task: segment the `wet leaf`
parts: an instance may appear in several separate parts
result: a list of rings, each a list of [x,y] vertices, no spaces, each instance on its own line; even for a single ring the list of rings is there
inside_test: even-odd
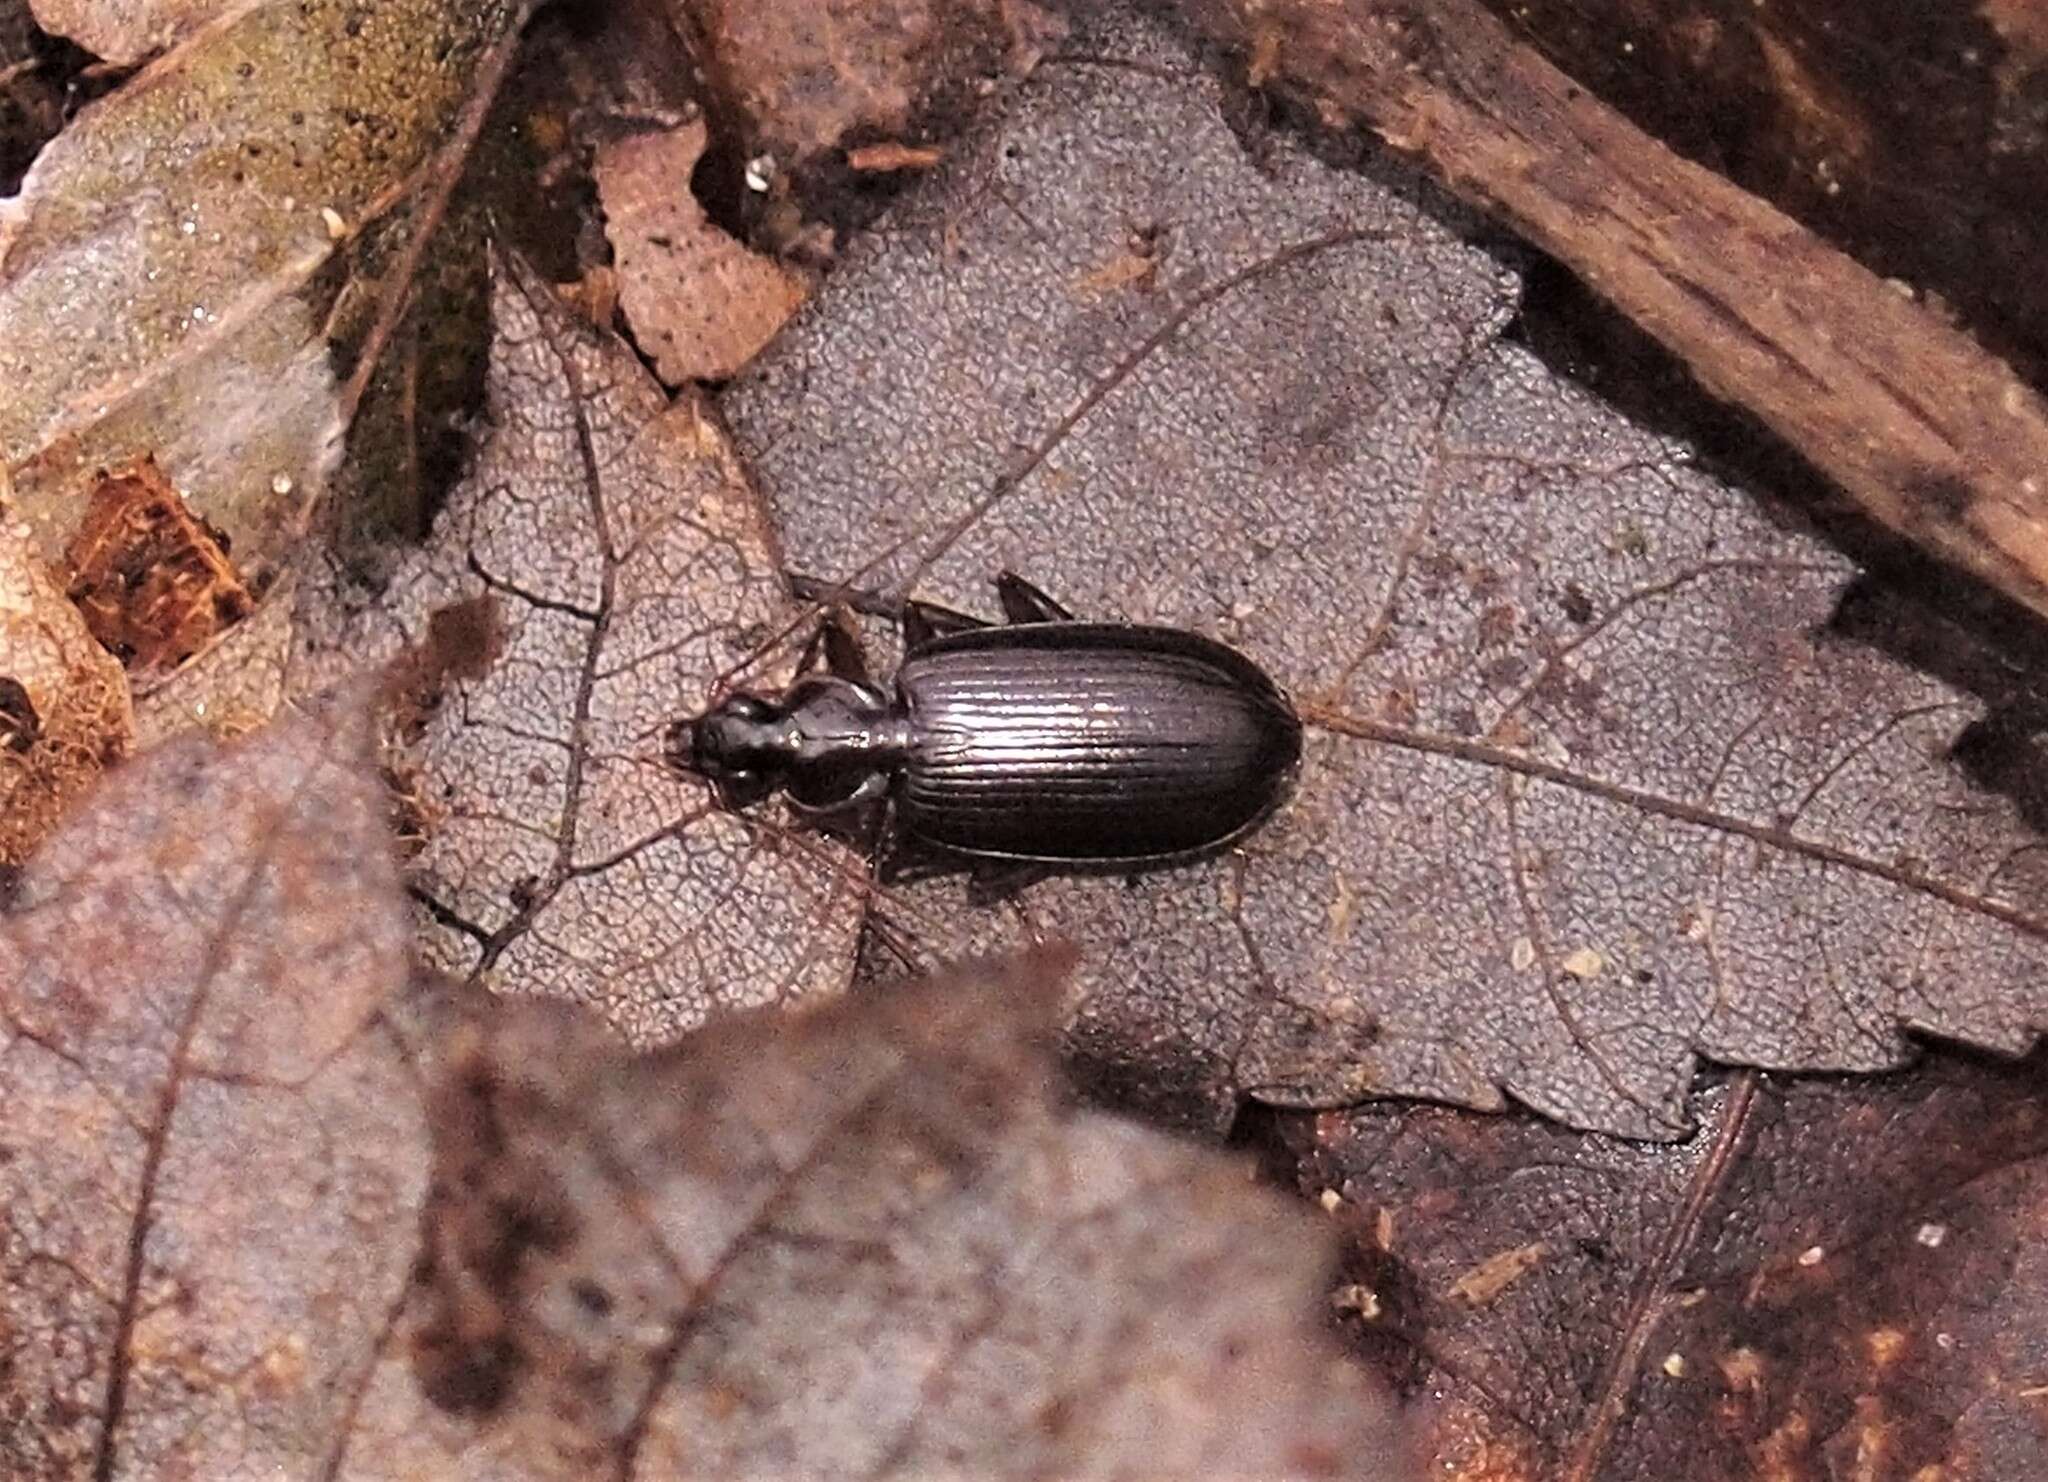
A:
[[[298,685],[372,662],[426,636],[432,614],[483,595],[497,598],[498,653],[482,679],[452,684],[405,764],[434,819],[416,862],[416,887],[435,916],[428,949],[438,963],[504,990],[591,1002],[637,1040],[668,1041],[718,1008],[797,999],[843,987],[850,977],[863,881],[854,857],[837,846],[710,811],[703,790],[660,763],[661,737],[715,673],[744,661],[791,613],[757,497],[703,400],[688,392],[672,403],[621,340],[588,324],[529,270],[510,260],[498,265],[487,395],[491,432],[424,549],[354,621],[337,625],[331,596],[311,596]],[[761,896],[794,911],[802,930],[767,930],[732,902]]]
[[[424,1293],[407,1327],[421,1383],[440,1406],[480,1427],[467,1447],[448,1415],[409,1418],[396,1374],[372,1388],[345,1474],[544,1477],[1407,1476],[1386,1401],[1337,1353],[1316,1313],[1327,1236],[1309,1216],[1251,1185],[1240,1162],[1063,1102],[1050,1052],[1059,977],[1042,954],[799,1012],[741,1015],[653,1056],[630,1056],[588,1016],[561,1006],[485,1000],[448,1046],[434,1088],[435,1182],[425,1219]]]
[[[79,613],[31,543],[26,527],[10,521],[0,525],[0,865],[18,866],[107,766],[128,753],[137,728],[127,679],[118,661],[94,640]]]
[[[728,378],[752,359],[804,300],[806,280],[768,258],[751,252],[712,223],[687,186],[708,137],[702,119],[669,127],[640,129],[600,146],[592,169],[617,263],[621,298],[632,333],[667,384]]]
[[[377,7],[371,24],[353,3],[257,4],[201,31],[83,115],[41,153],[0,226],[0,370],[10,390],[0,408],[0,453],[14,477],[19,509],[53,555],[79,522],[95,471],[152,452],[175,483],[195,493],[201,515],[229,534],[245,571],[258,571],[277,558],[330,472],[345,412],[334,384],[323,317],[334,290],[329,265],[343,242],[402,203],[433,167],[452,120],[468,100],[480,59],[518,18],[510,0],[415,0]]]
[[[1430,1454],[1453,1471],[1566,1479],[1653,1479],[1783,1475],[1996,1482],[2033,1473],[2048,1448],[2048,1424],[2039,1405],[2048,1275],[2036,1233],[2048,1211],[2048,1111],[2039,1095],[2042,1057],[2004,1066],[1941,1052],[1913,1075],[1869,1081],[1733,1078],[1700,1096],[1701,1134],[1684,1148],[1630,1146],[1566,1132],[1521,1114],[1487,1122],[1428,1107],[1279,1116],[1266,1130],[1351,1242],[1340,1284],[1353,1343],[1418,1403]]]
[[[1025,895],[1022,929],[1071,935],[1085,950],[1075,1050],[1102,1080],[1194,1116],[1224,1120],[1240,1096],[1318,1105],[1396,1093],[1498,1108],[1509,1095],[1576,1125],[1658,1138],[1685,1131],[1684,1089],[1697,1056],[1782,1067],[1871,1070],[1906,1059],[1909,1028],[2019,1051],[2048,1019],[2037,841],[2005,800],[1972,787],[1945,754],[1977,712],[1968,695],[1823,631],[1852,567],[1832,549],[1689,465],[1685,448],[1642,432],[1560,383],[1501,335],[1515,307],[1513,276],[1448,230],[1410,181],[1328,168],[1266,132],[1241,143],[1194,65],[1144,32],[1109,27],[1033,78],[1006,117],[975,137],[868,239],[726,404],[801,570],[837,579],[908,543],[880,573],[951,605],[986,611],[989,574],[1016,567],[1084,614],[1190,626],[1240,645],[1292,689],[1312,727],[1298,799],[1235,859],[1122,883],[1063,879]],[[937,885],[909,895],[919,915],[958,923],[924,944],[941,954],[1001,943],[1021,927]],[[1157,269],[1117,287],[1134,237],[1156,244]]]
[[[347,1429],[356,1394],[405,1290],[426,1166],[420,1100],[405,1056],[378,1012],[407,979],[411,929],[397,887],[380,785],[366,764],[370,732],[362,705],[336,702],[224,749],[199,736],[159,748],[113,774],[27,866],[0,931],[0,1333],[0,1448],[14,1477],[315,1475]]]

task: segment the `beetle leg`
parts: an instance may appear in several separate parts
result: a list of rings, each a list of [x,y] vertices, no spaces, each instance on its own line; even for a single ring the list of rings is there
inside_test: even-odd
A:
[[[986,621],[934,604],[914,600],[904,603],[901,616],[902,632],[906,651],[921,647],[937,638],[988,627]]]
[[[1049,876],[1053,871],[1046,865],[1033,861],[984,861],[973,870],[967,882],[967,899],[970,906],[983,907],[1000,903],[1014,897],[1030,885]]]
[[[1028,624],[1075,621],[1074,614],[1037,587],[1014,573],[1006,570],[997,575],[996,585],[1000,606],[1011,624]]]
[[[872,684],[868,663],[851,625],[842,612],[835,611],[829,615],[820,628],[826,665],[831,675],[862,685]]]

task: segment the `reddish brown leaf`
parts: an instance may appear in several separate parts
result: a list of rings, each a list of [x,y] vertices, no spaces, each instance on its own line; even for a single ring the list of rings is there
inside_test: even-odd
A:
[[[705,147],[708,130],[701,119],[667,128],[640,129],[599,147],[593,170],[617,262],[620,297],[634,337],[667,384],[727,379],[753,358],[804,300],[808,287],[803,278],[738,243],[710,221],[687,187],[693,170]]]
[[[1494,1473],[1578,1482],[1781,1476],[1993,1482],[2033,1475],[2048,1449],[2048,1414],[2040,1404],[2048,1328],[2048,1271],[2037,1234],[2048,1215],[2048,1110],[2039,1093],[2043,1057],[2005,1067],[1940,1054],[1920,1074],[1886,1080],[1794,1082],[1743,1076],[1702,1096],[1702,1134],[1686,1148],[1631,1147],[1564,1132],[1521,1114],[1490,1122],[1435,1109],[1369,1109],[1268,1123],[1307,1193],[1320,1197],[1352,1241],[1343,1278],[1351,1338],[1402,1390],[1419,1396],[1435,1459],[1462,1475]]]
[[[900,139],[942,95],[964,92],[972,80],[1006,71],[1026,72],[1063,28],[1053,15],[1027,0],[832,0],[806,4],[755,4],[740,0],[671,0],[703,39],[714,84],[745,126],[750,147],[768,151],[777,166],[803,168],[858,136]]]
[[[175,668],[252,611],[253,599],[229,557],[221,533],[191,513],[178,490],[165,479],[152,458],[146,457],[100,477],[84,515],[67,547],[68,596],[77,604],[93,637],[134,669]]]

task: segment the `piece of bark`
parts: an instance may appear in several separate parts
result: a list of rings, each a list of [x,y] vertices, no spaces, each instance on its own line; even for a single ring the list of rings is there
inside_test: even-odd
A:
[[[1772,203],[1882,275],[1899,280],[1942,307],[2038,388],[2048,376],[2048,217],[2038,206],[2048,194],[2048,9],[2031,0],[1988,0],[1981,6],[1919,6],[1907,11],[1850,0],[1679,0],[1486,0],[1491,11],[1566,72],[1675,150]]]
[[[1334,125],[1359,120],[1571,268],[1687,364],[1709,391],[1750,411],[1836,483],[1872,518],[1980,577],[2040,614],[2048,615],[2048,410],[2004,362],[1770,206],[1655,142],[1523,44],[1474,0],[1190,0],[1184,10],[1207,35],[1248,53],[1251,82],[1300,93]]]

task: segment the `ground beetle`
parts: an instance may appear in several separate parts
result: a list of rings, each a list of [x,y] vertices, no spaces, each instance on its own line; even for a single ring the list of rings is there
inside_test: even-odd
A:
[[[1005,571],[995,583],[1009,626],[992,626],[943,608],[912,601],[901,610],[905,654],[891,690],[874,682],[848,630],[828,621],[813,644],[827,671],[804,673],[779,697],[733,693],[701,716],[676,722],[667,741],[670,763],[711,780],[726,807],[743,807],[781,788],[800,813],[829,824],[884,815],[890,842],[974,868],[986,878],[1075,869],[1128,870],[1183,862],[1218,851],[1262,821],[1286,797],[1300,756],[1300,723],[1281,691],[1253,662],[1222,644],[1192,632],[1164,627],[1082,622],[1030,584]]]

